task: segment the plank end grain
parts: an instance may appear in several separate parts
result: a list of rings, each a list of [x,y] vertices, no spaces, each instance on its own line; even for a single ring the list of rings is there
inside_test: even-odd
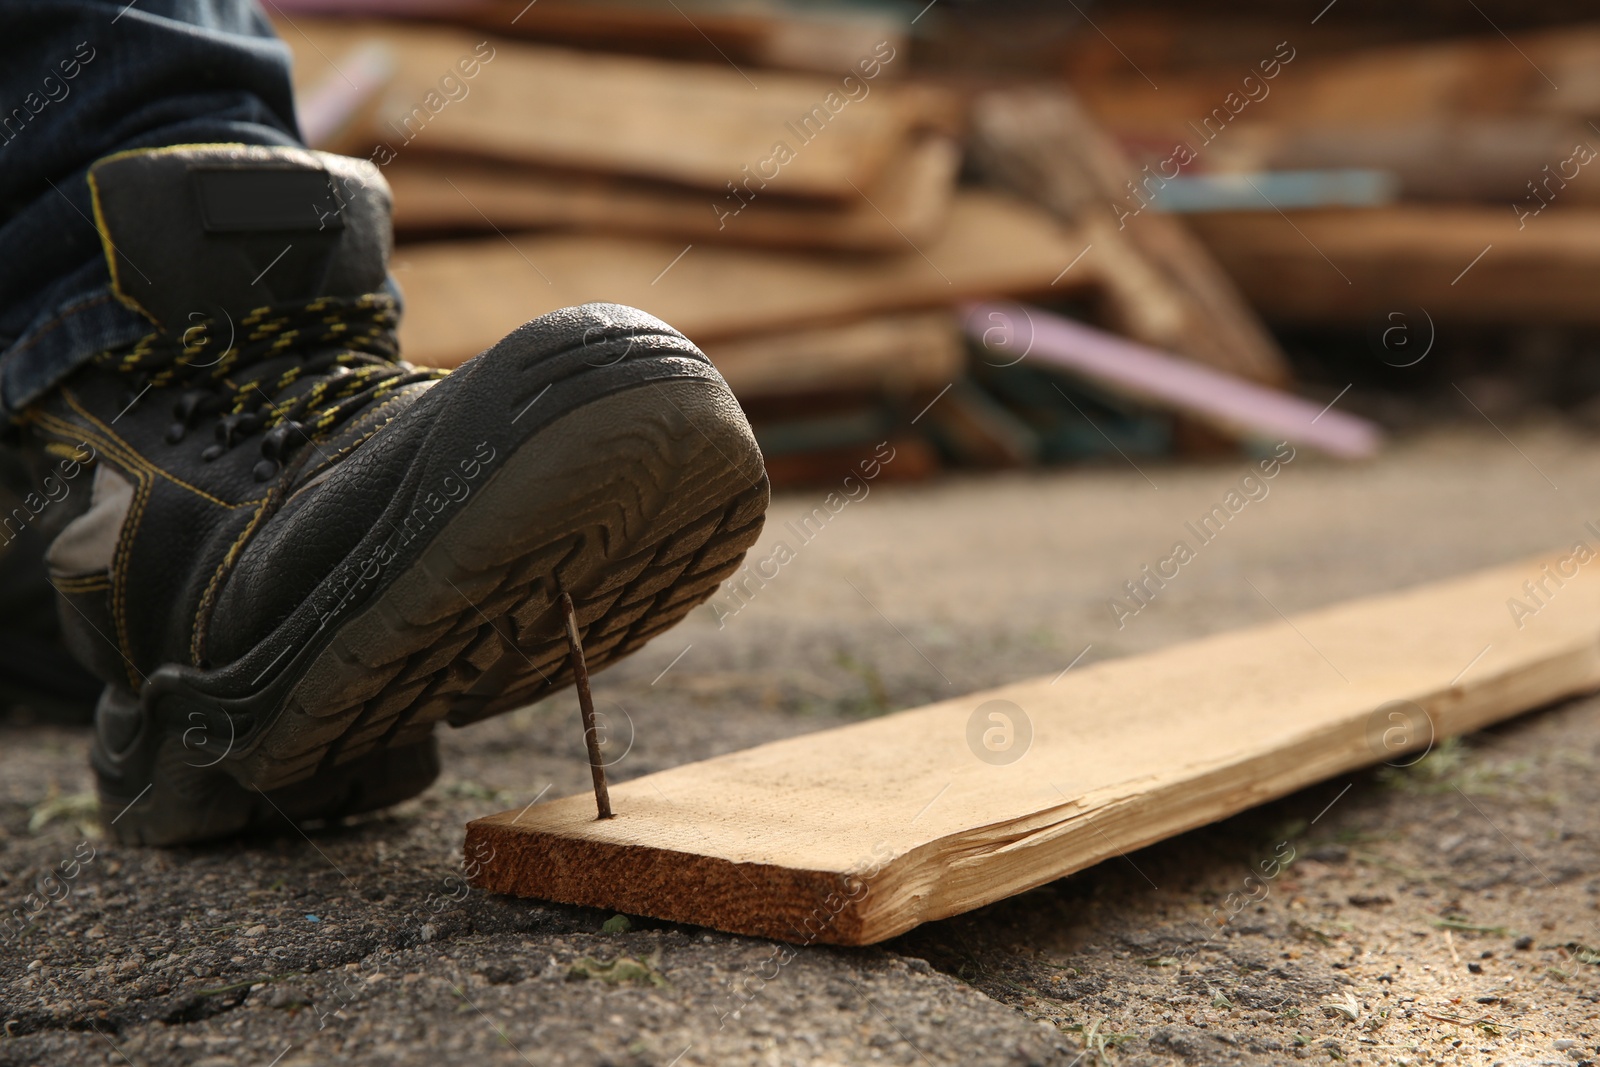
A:
[[[465,846],[468,854],[484,858],[471,884],[486,891],[605,909],[671,921],[735,930],[744,934],[795,943],[867,944],[863,903],[871,890],[872,866],[855,871],[808,870],[685,852],[641,843],[649,834],[648,817],[621,811],[603,823],[578,809],[558,811],[565,800],[545,805],[539,820],[510,811],[468,822]]]

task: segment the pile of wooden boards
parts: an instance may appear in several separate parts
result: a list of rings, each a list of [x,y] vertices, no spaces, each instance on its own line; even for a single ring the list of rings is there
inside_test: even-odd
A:
[[[1144,198],[1159,208],[1166,194],[1162,166],[1181,145],[1191,150],[1184,175],[1241,175],[1253,210],[1211,211],[1186,217],[1261,314],[1285,324],[1357,325],[1387,314],[1425,308],[1433,318],[1475,323],[1594,324],[1600,315],[1592,294],[1600,280],[1600,153],[1600,26],[1584,25],[1504,36],[1485,27],[1482,36],[1337,52],[1319,46],[1324,27],[1284,30],[1290,40],[1261,52],[1278,71],[1270,81],[1254,65],[1231,61],[1208,70],[1144,71],[1160,81],[1158,93],[1134,70],[1075,79],[1087,108],[1125,143],[1140,146],[1139,158],[1157,177],[1118,199],[1132,209]],[[1272,182],[1286,175],[1349,173],[1353,168],[1384,175],[1399,202],[1364,207],[1293,205],[1275,195]]]
[[[1021,199],[957,189],[961,113],[953,97],[898,79],[909,61],[901,35],[867,40],[830,75],[575,50],[456,26],[319,19],[300,15],[278,25],[295,54],[299,94],[324,147],[373,159],[393,187],[399,244],[393,268],[408,298],[401,343],[412,361],[449,367],[469,358],[524,321],[558,307],[595,300],[632,304],[658,315],[702,344],[746,404],[823,393],[853,395],[872,407],[891,394],[913,409],[964,374],[965,348],[953,307],[960,300],[1045,292],[1083,247],[1076,234]],[[525,22],[567,32],[605,23],[606,11],[540,6]]]
[[[960,318],[959,307],[1002,297],[1074,305],[1125,337],[1272,388],[1288,382],[1284,357],[1201,244],[1174,222],[1124,232],[1107,224],[1106,201],[1135,171],[1065,92],[961,94],[913,77],[905,22],[864,15],[812,26],[804,16],[763,19],[694,9],[701,42],[717,52],[708,62],[623,53],[659,32],[654,51],[705,57],[657,12],[626,4],[454,5],[445,23],[318,18],[321,0],[301,0],[276,8],[279,32],[293,51],[302,123],[314,145],[372,159],[393,187],[398,245],[393,268],[408,300],[401,341],[412,361],[456,366],[534,315],[587,300],[637,305],[683,330],[709,353],[752,415],[777,480],[809,480],[858,448],[892,437],[905,445],[895,476],[933,468],[937,455],[1009,465],[1042,457],[1038,435],[980,389],[966,388],[970,346],[993,338]],[[958,184],[964,157],[980,156],[984,186]]]

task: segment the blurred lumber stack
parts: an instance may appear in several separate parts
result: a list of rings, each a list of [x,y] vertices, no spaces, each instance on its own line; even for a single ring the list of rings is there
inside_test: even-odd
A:
[[[1090,455],[1197,439],[1143,398],[1069,394],[1047,379],[999,383],[1045,396],[1028,423],[966,378],[971,362],[959,306],[999,298],[1042,300],[1095,317],[1128,336],[1261,384],[1285,385],[1284,358],[1200,244],[1178,226],[1125,235],[1106,225],[1105,203],[1134,169],[1059,88],[1042,113],[1023,98],[990,98],[977,150],[992,156],[988,188],[957,185],[968,137],[968,99],[911,75],[910,13],[684,1],[688,9],[624,1],[281,0],[277,29],[293,51],[302,125],[315,146],[372,159],[393,187],[398,245],[392,267],[406,294],[402,350],[417,363],[455,366],[533,316],[570,304],[606,300],[643,307],[684,331],[711,354],[752,416],[775,474],[806,481],[824,477],[854,450],[891,438],[903,457],[893,475],[927,472],[943,458],[995,466],[1055,457],[1047,437]],[[1126,425],[1119,445],[1083,408]]]
[[[1182,145],[1193,151],[1180,177],[1238,175],[1252,204],[1186,216],[1259,313],[1280,324],[1340,326],[1369,324],[1398,309],[1425,308],[1433,318],[1468,323],[1594,325],[1600,318],[1592,295],[1600,280],[1600,117],[1600,24],[1564,28],[1395,45],[1339,54],[1319,51],[1316,37],[1299,30],[1283,45],[1281,75],[1266,81],[1250,64],[1230,63],[1199,71],[1159,72],[1159,93],[1133,72],[1075,80],[1087,108],[1154,171]],[[1359,207],[1287,205],[1273,194],[1273,181],[1288,175],[1350,173],[1352,169],[1384,175],[1399,201]],[[1181,208],[1165,182],[1151,179],[1142,193],[1154,208]]]
[[[959,300],[1045,291],[1083,246],[1045,213],[1012,198],[956,191],[961,115],[951,96],[894,80],[908,62],[903,35],[870,21],[875,36],[780,32],[747,17],[702,25],[719,47],[741,57],[707,63],[577,50],[454,25],[317,18],[299,14],[285,17],[278,30],[294,51],[301,100],[333,99],[335,113],[310,117],[325,133],[320,146],[373,159],[393,186],[398,237],[394,269],[407,294],[402,346],[413,361],[449,367],[470,357],[525,320],[562,306],[589,301],[627,302],[655,313],[707,347],[747,407],[821,396],[798,409],[801,420],[866,409],[874,418],[838,421],[831,436],[802,435],[805,453],[868,445],[905,429],[884,406],[914,410],[965,373],[966,351],[952,306]],[[542,4],[511,24],[519,6],[480,4],[451,18],[545,39],[590,43],[636,40],[650,25],[671,35],[690,25],[622,5]],[[830,74],[772,70],[754,63],[830,67]],[[906,473],[931,469],[931,454],[899,466]]]
[[[1274,341],[1252,315],[1228,279],[1180,223],[1157,213],[1137,226],[1120,225],[1107,208],[1124,195],[1126,184],[1138,178],[1138,170],[1067,92],[1038,88],[988,93],[975,107],[975,159],[996,181],[1021,191],[1077,223],[1086,240],[1104,248],[1098,262],[1111,319],[1122,331],[1137,340],[1176,351],[1251,380],[1284,385],[1288,373]]]

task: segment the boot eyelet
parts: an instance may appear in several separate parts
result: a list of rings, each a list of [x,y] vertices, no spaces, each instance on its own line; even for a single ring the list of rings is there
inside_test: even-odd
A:
[[[269,459],[262,459],[253,468],[254,479],[258,482],[268,481],[278,473],[279,463]]]
[[[165,434],[165,439],[168,444],[176,444],[182,441],[187,433],[187,428],[182,422],[175,422],[169,426]]]
[[[212,462],[221,456],[225,450],[221,444],[214,444],[209,446],[201,453],[200,457],[203,462]]]

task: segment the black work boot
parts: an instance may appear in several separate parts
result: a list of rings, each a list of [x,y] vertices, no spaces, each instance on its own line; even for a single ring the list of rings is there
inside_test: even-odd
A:
[[[303,150],[210,145],[131,152],[96,163],[90,180],[117,296],[152,320],[152,332],[131,349],[103,353],[22,416],[25,430],[45,463],[72,457],[93,469],[77,512],[53,542],[48,556],[68,645],[104,682],[92,755],[106,826],[121,841],[167,844],[216,837],[287,818],[327,818],[381,807],[420,792],[437,773],[434,724],[459,725],[536,701],[571,683],[558,596],[573,596],[591,670],[634,651],[710,595],[758,535],[768,494],[762,459],[740,408],[712,364],[681,334],[638,310],[596,303],[535,319],[448,375],[399,362],[394,333],[399,311],[385,284],[390,233],[388,188],[370,163]]]

